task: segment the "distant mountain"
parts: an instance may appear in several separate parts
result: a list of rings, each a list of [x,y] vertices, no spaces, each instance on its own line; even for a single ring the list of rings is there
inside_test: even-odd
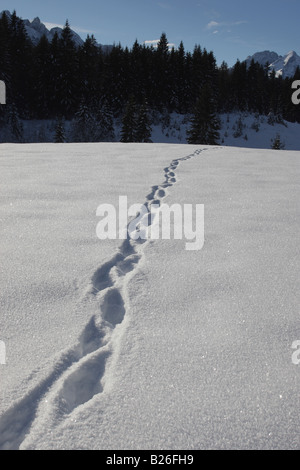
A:
[[[56,32],[60,38],[62,32],[62,28],[58,27],[54,27],[49,30],[46,27],[40,20],[37,16],[33,21],[27,20],[23,20],[27,34],[35,46],[39,41],[44,34],[50,42],[51,42]],[[72,38],[76,46],[81,46],[84,42],[80,36],[75,32],[71,28]]]
[[[249,67],[252,59],[256,62],[263,66],[268,63],[270,72],[274,70],[277,77],[282,75],[282,78],[291,77],[295,74],[297,67],[300,67],[300,57],[295,51],[291,51],[282,57],[275,52],[267,51],[259,52],[247,57],[246,62]]]
[[[41,20],[37,17],[31,21],[27,19],[23,20],[24,25],[28,36],[34,45],[38,44],[39,41],[44,34],[50,43],[51,42],[56,32],[60,38],[62,32],[62,28],[58,27],[54,27],[49,30]],[[71,29],[72,37],[74,42],[77,47],[83,45],[84,41],[75,31]],[[107,45],[96,44],[100,47],[101,46],[104,52],[109,52],[113,46]],[[2,17],[2,14],[5,13],[9,19],[11,17],[11,13],[7,10],[0,12],[0,17]]]

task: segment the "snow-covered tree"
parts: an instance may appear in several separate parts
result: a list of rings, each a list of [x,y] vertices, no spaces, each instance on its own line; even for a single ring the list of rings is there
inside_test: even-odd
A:
[[[274,150],[283,150],[285,148],[285,144],[281,141],[280,135],[281,134],[277,133],[274,139],[271,139],[271,148]]]

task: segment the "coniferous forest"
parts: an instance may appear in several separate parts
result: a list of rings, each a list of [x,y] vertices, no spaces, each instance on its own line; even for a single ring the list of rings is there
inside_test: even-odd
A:
[[[14,11],[9,19],[4,13],[0,19],[0,80],[5,81],[7,93],[7,106],[0,106],[0,130],[8,125],[15,141],[22,141],[22,120],[33,120],[52,119],[56,124],[55,134],[57,142],[65,142],[64,121],[72,121],[72,141],[101,141],[114,140],[113,119],[118,118],[122,121],[122,141],[127,142],[137,141],[144,142],[150,141],[151,112],[156,111],[166,115],[174,112],[191,116],[192,128],[189,133],[189,141],[197,144],[197,123],[204,119],[209,120],[211,115],[213,125],[212,140],[217,136],[216,116],[220,113],[240,112],[247,111],[264,115],[272,114],[276,117],[293,122],[300,122],[300,108],[291,103],[291,83],[300,79],[300,70],[291,78],[276,78],[274,73],[269,75],[267,68],[253,62],[248,68],[245,62],[238,61],[231,69],[224,62],[218,67],[213,53],[196,44],[193,52],[186,52],[182,41],[177,49],[169,49],[167,37],[163,32],[156,48],[141,45],[136,40],[131,49],[115,44],[109,52],[103,52],[93,36],[88,36],[82,46],[75,46],[70,27],[67,21],[60,37],[56,34],[50,43],[44,35],[36,46],[27,36],[23,22]]]

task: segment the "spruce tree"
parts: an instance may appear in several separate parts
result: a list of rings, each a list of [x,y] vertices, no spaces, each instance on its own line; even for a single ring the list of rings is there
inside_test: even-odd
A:
[[[78,54],[73,39],[71,29],[67,20],[61,35],[58,41],[58,60],[59,72],[58,81],[56,85],[57,91],[57,108],[59,112],[67,117],[71,117],[76,109],[76,104],[78,101],[78,84],[77,80],[78,74]]]
[[[39,119],[45,119],[49,118],[51,96],[53,92],[53,82],[51,79],[52,72],[51,67],[50,45],[45,35],[44,34],[35,48],[34,54],[33,75],[33,80],[32,87],[34,92],[32,100],[34,108],[34,111]]]
[[[65,132],[64,123],[62,118],[58,118],[55,129],[55,143],[65,143],[66,139],[65,136]]]
[[[165,33],[162,33],[161,37],[157,45],[157,49],[154,54],[154,67],[155,79],[155,102],[158,109],[161,110],[162,108],[170,105],[170,95],[171,91],[170,84],[170,57],[168,41]]]
[[[187,110],[188,99],[187,84],[187,72],[186,74],[187,67],[186,56],[183,43],[181,40],[178,50],[174,51],[171,57],[171,67],[173,82],[172,86],[174,94],[173,101],[175,106],[175,110],[183,115]]]
[[[32,68],[32,43],[29,41],[23,21],[17,16],[15,10],[11,16],[9,24],[10,34],[10,38],[9,43],[5,46],[9,49],[11,73],[9,78],[8,89],[20,115],[24,118],[26,118],[30,112],[31,105],[30,86],[26,86],[26,84],[30,83],[30,75]]]
[[[150,123],[147,106],[145,102],[141,107],[138,115],[137,122],[137,126],[135,134],[135,141],[137,142],[152,143],[151,136],[152,129],[151,128]]]
[[[242,116],[240,115],[236,122],[236,128],[234,133],[233,134],[234,137],[236,138],[241,137],[243,133],[244,125],[242,118]]]
[[[96,114],[97,136],[97,141],[104,142],[102,141],[110,142],[115,140],[115,134],[113,120],[113,116],[110,108],[108,104],[104,103],[97,112]]]
[[[95,39],[93,35],[91,36],[88,35],[83,45],[79,48],[78,53],[78,58],[79,62],[78,69],[78,82],[80,83],[80,87],[81,97],[86,100],[90,99],[91,97],[96,98],[99,85],[98,82],[98,71],[100,55],[98,46]]]
[[[60,104],[61,86],[60,77],[61,73],[60,68],[60,57],[61,53],[60,49],[58,33],[56,31],[50,44],[49,56],[50,64],[49,77],[49,81],[51,84],[51,92],[48,97],[49,109],[49,116],[53,117],[60,114],[63,115],[62,107]]]
[[[20,143],[24,141],[24,132],[23,125],[19,117],[18,111],[16,105],[12,102],[8,107],[7,111],[8,113],[8,140],[9,142]]]
[[[104,82],[105,91],[102,95],[109,104],[115,116],[121,115],[125,101],[128,97],[128,92],[130,83],[129,79],[129,65],[128,60],[129,52],[123,50],[120,44],[118,46],[114,46],[112,50],[106,59],[106,64],[105,71],[102,78]]]
[[[5,82],[9,88],[11,81],[11,77],[12,69],[10,49],[9,45],[11,37],[10,27],[8,18],[5,12],[3,12],[0,18],[0,79],[5,81]]]
[[[220,123],[215,112],[215,104],[210,86],[206,84],[201,91],[199,98],[196,104],[194,114],[191,120],[191,128],[187,131],[188,139],[187,138],[189,144],[217,145],[219,137]]]
[[[271,139],[271,149],[276,150],[283,150],[285,147],[284,143],[281,140],[280,135],[281,134],[277,133],[275,139]]]
[[[133,142],[137,141],[135,139],[136,130],[137,128],[136,113],[136,105],[135,101],[133,97],[131,97],[128,102],[123,117],[122,122],[121,137],[120,141],[126,143]]]
[[[97,140],[96,135],[96,122],[95,118],[93,114],[87,105],[83,101],[79,107],[75,115],[74,119],[72,123],[72,137],[75,142],[93,142]]]

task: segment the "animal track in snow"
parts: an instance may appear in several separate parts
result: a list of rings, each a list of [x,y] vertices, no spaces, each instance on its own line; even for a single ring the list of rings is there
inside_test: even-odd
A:
[[[125,315],[125,308],[123,299],[121,294],[119,290],[114,287],[106,292],[106,294],[101,305],[101,309],[103,313],[103,318],[112,325],[113,328],[118,324],[122,323]]]
[[[135,271],[143,256],[143,246],[148,239],[131,239],[128,232],[127,237],[122,243],[116,254],[97,268],[91,278],[90,288],[86,296],[97,302],[99,306],[99,314],[91,317],[78,339],[78,343],[73,348],[62,353],[60,357],[53,366],[53,371],[24,397],[16,403],[0,417],[0,450],[7,449],[18,449],[32,428],[37,428],[42,430],[44,425],[54,427],[80,406],[88,402],[95,396],[103,392],[102,380],[106,372],[107,360],[113,353],[113,339],[115,330],[121,328],[126,314],[126,288],[128,280],[127,276]],[[200,154],[204,150],[196,150],[194,154],[172,160],[169,166],[164,169],[165,181],[159,185],[153,185],[150,192],[146,197],[145,205],[148,211],[140,222],[140,228],[151,225],[152,221],[149,207],[153,204],[160,205],[168,194],[168,189],[176,183],[176,170],[181,162]]]

